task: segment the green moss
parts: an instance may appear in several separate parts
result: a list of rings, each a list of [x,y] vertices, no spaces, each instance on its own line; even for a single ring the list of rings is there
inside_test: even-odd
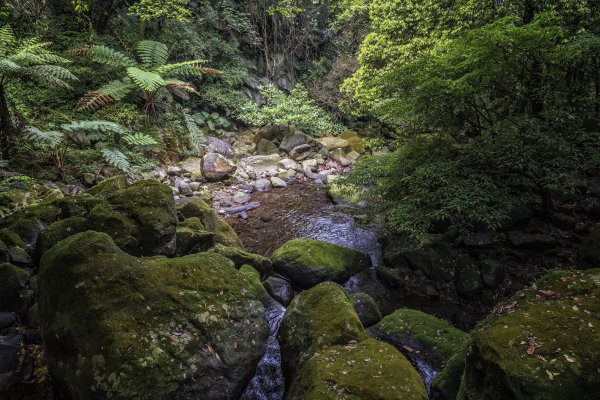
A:
[[[368,339],[356,344],[342,345],[329,347],[307,361],[290,385],[286,399],[291,400],[394,400],[426,400],[427,396],[422,380],[419,374],[402,354],[392,346],[373,339]]]
[[[433,399],[456,399],[461,382],[465,366],[465,361],[467,350],[466,341],[461,350],[448,359],[443,368],[433,381],[431,389]]]
[[[270,275],[273,271],[273,265],[270,259],[259,255],[247,252],[236,247],[226,246],[221,244],[217,244],[210,250],[228,258],[233,261],[235,265],[239,268],[245,264],[249,265],[264,275]]]
[[[16,311],[20,303],[20,292],[24,289],[28,279],[28,276],[26,272],[20,268],[8,263],[0,264],[0,310],[5,311]]]
[[[221,219],[207,202],[201,199],[197,199],[180,207],[179,211],[185,219],[198,218],[206,230],[215,233],[215,242],[228,246],[238,247],[242,249],[244,248],[243,244],[236,233],[231,226]]]
[[[322,349],[333,345],[346,344],[353,340],[358,341],[365,340],[367,336],[347,294],[339,285],[332,283],[322,283],[297,295],[288,308],[282,320],[278,335],[281,346],[282,364],[286,378],[293,377],[302,364]]]
[[[86,217],[91,210],[103,200],[85,194],[84,195],[72,196],[68,196],[53,202],[54,206],[59,208],[62,218],[79,217]]]
[[[407,309],[399,309],[384,318],[374,327],[377,333],[377,336],[387,341],[393,342],[398,341],[411,347],[418,347],[416,350],[424,351],[432,354],[440,364],[446,363],[448,359],[461,350],[468,335],[464,332],[454,327],[449,322],[435,317],[417,310]]]
[[[15,233],[5,228],[4,229],[0,229],[0,240],[5,243],[8,247],[13,247],[13,246],[17,247],[26,248],[27,244]]]
[[[101,182],[87,191],[87,194],[97,197],[106,197],[110,195],[119,190],[127,188],[128,184],[126,175],[119,175],[107,179]]]
[[[553,271],[530,288],[518,293],[509,301],[498,308],[498,313],[481,322],[471,335],[463,380],[458,399],[486,399],[508,398],[533,400],[584,399],[594,399],[600,391],[600,375],[597,370],[600,360],[600,268],[586,271]]]
[[[60,241],[70,236],[83,231],[86,230],[86,219],[81,217],[71,217],[54,223],[45,228],[40,235],[37,242],[35,252],[36,259],[39,260],[43,254]]]
[[[270,296],[262,284],[260,278],[260,273],[250,265],[242,265],[239,270],[239,272],[246,276],[248,280],[248,288],[254,295],[257,298],[264,304],[271,300]]]
[[[330,281],[344,283],[353,275],[372,266],[369,256],[355,250],[316,240],[297,239],[288,242],[274,252],[272,256],[275,271],[289,278],[296,284],[302,287],[311,287],[321,282]]]
[[[88,217],[88,228],[107,233],[113,238],[119,247],[133,255],[154,255],[158,254],[171,255],[175,253],[175,240],[177,221],[174,199],[170,188],[156,181],[139,181],[125,189],[117,191],[107,196],[106,203],[100,203],[91,211]]]
[[[248,279],[234,268],[233,263],[220,255],[204,253],[173,259],[162,257],[136,258],[120,250],[106,234],[89,231],[74,235],[60,242],[44,255],[41,262],[39,307],[49,367],[58,384],[73,398],[88,399],[166,399],[184,393],[187,398],[216,398],[218,393],[229,393],[234,397],[241,393],[265,349],[268,330],[263,307],[248,288]]]
[[[346,140],[350,143],[351,148],[358,153],[362,154],[366,151],[363,140],[359,137],[357,133],[352,131],[348,131],[340,134],[339,137]]]
[[[28,207],[5,218],[0,221],[0,228],[6,228],[19,236],[26,245],[31,245],[35,244],[39,234],[45,226],[54,222],[58,219],[59,213],[59,209],[51,205],[43,204]]]

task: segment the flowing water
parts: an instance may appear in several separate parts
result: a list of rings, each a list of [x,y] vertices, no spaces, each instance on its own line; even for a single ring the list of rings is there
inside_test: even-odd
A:
[[[252,201],[258,201],[262,204],[258,209],[250,211],[247,219],[229,218],[228,222],[232,225],[250,251],[267,256],[290,239],[300,238],[320,240],[358,250],[370,255],[374,268],[382,264],[382,248],[379,240],[380,236],[377,227],[357,223],[355,218],[345,209],[332,204],[324,191],[315,186],[293,185],[284,190],[276,190],[252,195]],[[276,337],[277,331],[286,309],[275,301],[265,308],[271,330],[266,353],[258,365],[256,374],[245,391],[242,400],[281,400],[285,388],[281,365],[280,347]],[[366,291],[365,285],[378,285],[373,289],[380,293],[385,293],[388,289],[374,278],[374,270],[365,274],[366,280],[354,276],[344,287],[350,292]],[[434,378],[439,373],[423,360],[413,359],[412,363],[419,370],[428,391]]]

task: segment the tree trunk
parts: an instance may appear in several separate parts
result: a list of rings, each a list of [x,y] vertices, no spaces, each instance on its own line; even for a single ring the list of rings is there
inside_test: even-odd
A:
[[[96,32],[99,34],[103,34],[108,24],[116,6],[117,0],[105,0],[104,6],[101,11],[96,25]]]
[[[12,141],[13,141],[15,132],[15,128],[11,119],[10,113],[6,96],[5,91],[5,87],[0,84],[0,146],[2,154],[3,159],[8,160],[11,154]]]

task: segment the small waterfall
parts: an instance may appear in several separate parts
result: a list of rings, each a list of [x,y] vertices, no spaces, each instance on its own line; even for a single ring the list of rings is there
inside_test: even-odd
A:
[[[266,307],[266,315],[270,329],[270,336],[267,343],[267,350],[257,367],[256,373],[243,394],[240,400],[282,400],[285,387],[281,363],[280,345],[276,337],[280,323],[286,310],[283,306],[273,300]]]

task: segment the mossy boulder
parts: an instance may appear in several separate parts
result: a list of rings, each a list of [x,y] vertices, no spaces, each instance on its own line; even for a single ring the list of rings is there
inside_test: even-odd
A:
[[[224,256],[233,261],[235,265],[239,268],[244,265],[247,264],[251,266],[262,274],[267,276],[273,272],[273,265],[271,260],[265,257],[255,254],[247,252],[237,247],[227,246],[221,244],[217,244],[209,251],[215,252]]]
[[[109,234],[120,248],[133,255],[143,256],[158,255],[174,255],[176,248],[176,238],[177,218],[174,199],[171,190],[168,186],[152,180],[138,182],[124,189],[116,191],[106,197],[106,202],[101,203],[94,207],[87,218],[87,228]]]
[[[158,257],[137,258],[121,251],[107,234],[90,231],[73,235],[59,243],[42,257],[39,279],[40,291],[39,308],[48,366],[57,383],[70,399],[78,399],[238,399],[253,374],[256,366],[265,351],[268,328],[263,306],[248,288],[250,284],[246,276],[235,269],[232,262],[217,254],[204,253],[173,259]]]
[[[243,244],[234,230],[226,222],[221,219],[208,203],[201,199],[197,199],[179,208],[179,211],[184,218],[199,218],[207,231],[215,233],[215,243],[219,243],[228,246],[237,247],[243,249]]]
[[[102,200],[84,193],[83,195],[69,196],[55,201],[51,204],[60,209],[60,214],[62,218],[79,217],[86,217],[95,206],[102,202]]]
[[[433,381],[431,387],[430,400],[455,400],[461,383],[462,376],[464,371],[467,348],[467,343],[465,342],[463,348],[447,360],[443,368]]]
[[[0,238],[0,264],[3,264],[9,262],[10,258],[8,247]]]
[[[369,294],[365,293],[354,293],[350,295],[350,296],[354,309],[359,317],[362,324],[365,328],[376,324],[381,321],[382,315],[375,301]]]
[[[372,339],[368,339],[358,343],[354,343],[329,347],[306,362],[288,388],[287,400],[393,400],[426,400],[427,396],[425,388],[419,374],[402,354],[391,345]]]
[[[588,237],[584,240],[578,251],[578,267],[581,269],[600,268],[600,226],[592,231]]]
[[[21,292],[26,286],[28,279],[28,274],[23,269],[8,263],[0,264],[0,311],[21,311],[20,307],[22,303],[21,296]]]
[[[199,218],[189,218],[180,223],[176,231],[176,256],[182,256],[207,251],[215,244],[215,234],[205,230],[203,225]]]
[[[329,281],[340,283],[345,283],[351,276],[371,267],[371,261],[369,256],[356,250],[316,240],[296,239],[286,243],[274,252],[272,256],[275,271],[288,278],[295,284],[301,287],[310,288],[322,282]]]
[[[365,153],[366,149],[365,148],[364,142],[355,131],[348,131],[340,134],[339,137],[348,141],[350,145],[353,150],[360,154]]]
[[[495,313],[480,323],[471,334],[463,378],[458,396],[459,400],[492,399],[544,400],[588,400],[597,399],[600,392],[600,306],[600,269],[592,269],[585,271],[552,271],[530,288],[517,293],[513,298],[498,306]]]
[[[10,215],[0,221],[0,228],[5,228],[17,235],[27,248],[34,246],[40,234],[46,226],[56,221],[59,216],[59,209],[52,205],[44,204],[31,206]],[[5,242],[9,247],[11,245]]]
[[[115,192],[127,188],[128,184],[128,179],[126,175],[118,175],[107,179],[99,183],[95,186],[89,189],[86,193],[89,195],[96,197],[106,197],[111,195]]]
[[[272,300],[270,296],[266,290],[261,282],[260,273],[256,269],[249,265],[244,265],[239,268],[240,273],[244,274],[247,277],[249,285],[247,288],[252,292],[252,294],[264,304],[266,304]]]
[[[35,250],[35,258],[39,261],[44,254],[57,243],[66,238],[80,232],[86,230],[86,219],[82,217],[71,217],[51,224],[42,231],[38,239]]]
[[[352,305],[351,301],[343,288],[336,284],[327,282],[305,291],[296,296],[288,308],[282,320],[278,334],[278,338],[281,345],[282,365],[285,376],[289,379],[294,376],[303,363],[326,347],[342,344],[346,344],[351,341],[362,341],[368,337]]]
[[[417,310],[402,308],[387,316],[371,329],[374,336],[394,345],[398,348],[412,348],[419,358],[427,360],[428,364],[439,369],[444,364],[455,354],[460,351],[467,339],[468,334],[456,328],[449,322]],[[413,353],[407,353],[408,357]]]

